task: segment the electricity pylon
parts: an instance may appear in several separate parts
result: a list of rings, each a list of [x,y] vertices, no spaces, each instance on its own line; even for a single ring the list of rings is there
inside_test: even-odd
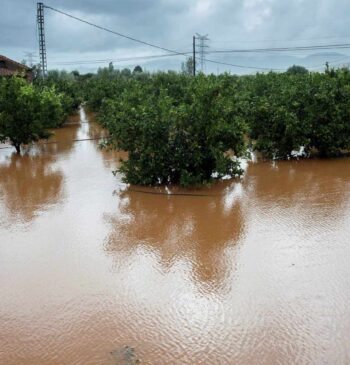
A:
[[[209,41],[208,34],[204,35],[200,35],[199,33],[196,33],[196,39],[200,40],[198,45],[199,51],[201,72],[204,72],[205,68],[205,55],[208,53],[207,48],[209,48],[208,44],[207,46],[207,41]]]

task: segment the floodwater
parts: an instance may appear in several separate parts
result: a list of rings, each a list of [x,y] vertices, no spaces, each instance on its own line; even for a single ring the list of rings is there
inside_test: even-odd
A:
[[[152,189],[128,188],[110,172],[118,167],[120,155],[115,152],[100,151],[97,140],[73,141],[79,139],[97,138],[105,134],[82,109],[68,126],[56,131],[49,144],[38,144],[19,157],[10,149],[0,149],[0,365],[132,364],[137,357],[144,364],[175,365],[200,364],[350,364],[350,159],[318,160],[270,163],[248,163],[243,180],[229,181],[185,195],[150,194]]]

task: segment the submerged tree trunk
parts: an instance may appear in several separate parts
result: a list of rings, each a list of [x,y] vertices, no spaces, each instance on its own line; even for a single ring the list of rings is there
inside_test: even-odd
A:
[[[16,150],[17,154],[20,154],[21,150],[20,144],[14,144],[14,146]]]

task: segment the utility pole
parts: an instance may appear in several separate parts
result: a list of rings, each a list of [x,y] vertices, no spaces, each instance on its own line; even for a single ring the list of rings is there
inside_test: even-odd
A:
[[[209,41],[208,34],[204,35],[201,35],[197,33],[196,32],[197,38],[199,41],[200,62],[201,66],[201,72],[204,72],[205,64],[205,56],[207,53],[207,52],[206,48],[210,47],[205,43],[208,41]]]
[[[39,40],[39,52],[41,68],[42,76],[43,80],[46,76],[47,72],[47,67],[46,46],[45,42],[44,21],[44,4],[40,2],[38,3],[37,4],[37,21]]]
[[[196,41],[195,43],[196,38],[197,37],[193,36],[193,76],[196,76]]]
[[[35,57],[36,57],[35,52],[24,52],[24,54],[28,62],[28,66],[31,67],[33,67],[33,61]]]

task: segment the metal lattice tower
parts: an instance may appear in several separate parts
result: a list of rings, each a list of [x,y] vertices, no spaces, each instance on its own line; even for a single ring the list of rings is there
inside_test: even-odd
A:
[[[199,35],[201,34],[196,33],[196,37],[199,41],[199,45],[198,45],[200,57],[199,56],[200,60],[201,72],[204,72],[205,66],[205,56],[208,52],[207,53],[207,48],[209,48],[209,47],[206,42],[209,41],[208,34],[204,35]]]
[[[29,67],[33,67],[34,61],[35,56],[36,58],[35,52],[24,52],[24,54],[26,58],[28,61],[28,65]]]
[[[47,67],[46,46],[45,42],[44,21],[44,4],[40,2],[41,3],[37,3],[37,24],[38,28],[39,46],[39,53],[40,61],[41,65],[42,77],[45,78],[47,73]]]

